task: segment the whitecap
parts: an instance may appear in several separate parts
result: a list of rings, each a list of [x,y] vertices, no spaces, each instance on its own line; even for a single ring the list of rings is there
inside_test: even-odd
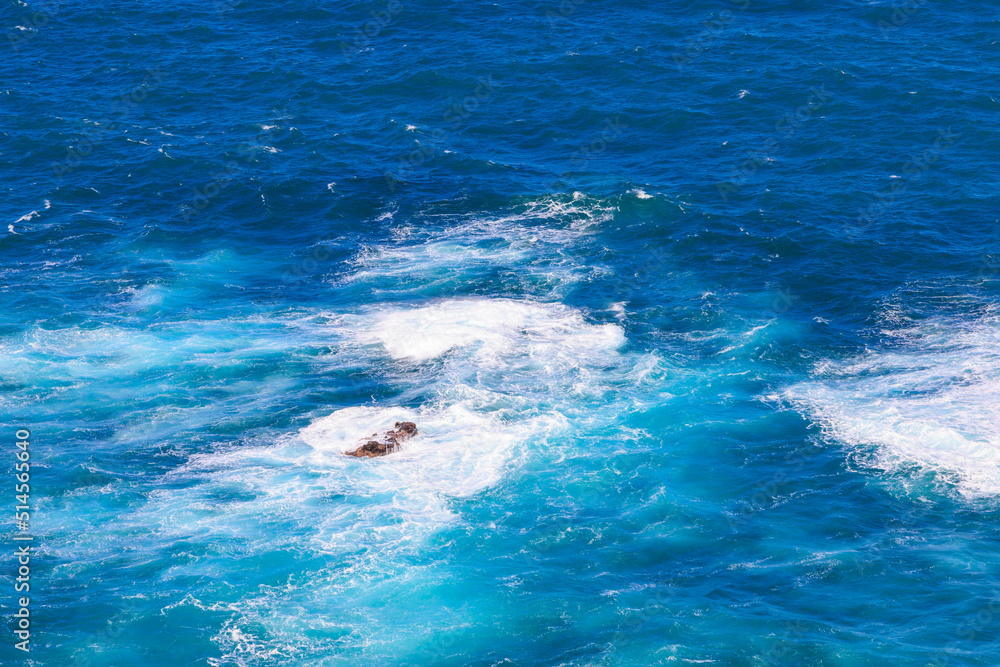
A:
[[[40,216],[39,211],[34,210],[29,213],[22,216],[13,222],[14,224],[31,221],[35,218]]]
[[[558,304],[540,304],[503,299],[455,299],[415,309],[396,310],[377,317],[374,334],[393,358],[424,361],[437,357],[454,348],[475,346],[477,360],[483,364],[492,364],[505,354],[516,351],[518,346],[522,347],[521,354],[538,355],[544,350],[559,349],[568,353],[586,353],[598,350],[612,350],[624,344],[624,335],[619,326],[610,324],[600,325],[587,324],[578,312]]]
[[[827,361],[817,366],[814,379],[788,388],[783,395],[802,411],[822,425],[828,435],[850,446],[866,464],[891,474],[930,473],[967,497],[1000,495],[1000,413],[1000,321],[988,317],[973,324],[932,319],[917,326],[893,332],[899,343],[891,349],[876,351],[845,361]]]
[[[478,214],[441,216],[425,214],[436,225],[443,225],[433,232],[427,232],[419,217],[394,230],[393,235],[397,243],[365,248],[351,260],[354,270],[340,278],[345,282],[375,282],[385,291],[385,278],[395,278],[400,290],[408,291],[421,283],[443,283],[464,272],[487,266],[505,267],[555,290],[581,280],[585,274],[600,269],[573,260],[569,249],[588,238],[596,228],[612,218],[615,208],[605,201],[588,198],[581,193],[575,193],[572,200],[562,197],[546,197],[530,201],[511,211],[486,215]],[[381,221],[392,216],[391,210],[375,219]]]

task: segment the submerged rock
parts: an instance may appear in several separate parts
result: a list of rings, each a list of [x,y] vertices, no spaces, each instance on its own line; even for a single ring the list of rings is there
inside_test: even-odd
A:
[[[373,457],[384,456],[399,450],[403,442],[418,434],[417,426],[412,422],[396,422],[393,430],[388,431],[380,440],[370,440],[353,451],[344,452],[346,456],[361,457]]]

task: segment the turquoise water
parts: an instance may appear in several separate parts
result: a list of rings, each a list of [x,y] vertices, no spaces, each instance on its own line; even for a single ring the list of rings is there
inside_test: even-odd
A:
[[[118,3],[11,3],[4,9],[0,96],[4,223],[0,225],[0,405],[7,434],[5,473],[13,477],[16,429],[31,429],[31,653],[15,650],[15,558],[0,567],[1,663],[53,666],[474,665],[995,665],[1000,663],[1000,416],[1000,268],[997,217],[997,11],[969,2],[587,3]],[[421,431],[397,454],[373,460],[341,456],[364,436],[410,419]],[[13,553],[13,516],[2,534]]]

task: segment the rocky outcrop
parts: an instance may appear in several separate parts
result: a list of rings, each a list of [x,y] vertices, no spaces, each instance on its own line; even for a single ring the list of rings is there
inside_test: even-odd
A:
[[[403,442],[418,434],[416,425],[412,422],[396,422],[393,430],[388,431],[378,440],[370,440],[353,451],[344,452],[347,456],[360,457],[375,457],[384,456],[399,450]],[[378,434],[373,434],[374,438]]]

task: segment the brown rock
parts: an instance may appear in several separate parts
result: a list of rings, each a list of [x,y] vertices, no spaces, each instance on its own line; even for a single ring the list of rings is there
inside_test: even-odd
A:
[[[384,456],[398,450],[403,442],[418,434],[416,425],[412,422],[396,422],[393,430],[387,432],[381,440],[370,440],[353,451],[344,452],[346,456],[361,457],[375,457]]]

